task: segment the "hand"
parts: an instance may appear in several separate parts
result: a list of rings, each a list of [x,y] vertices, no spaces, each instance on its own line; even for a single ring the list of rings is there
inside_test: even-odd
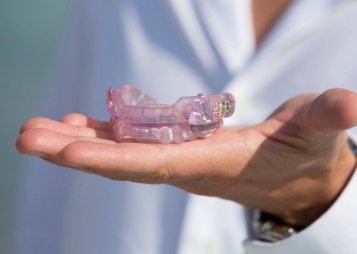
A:
[[[301,95],[288,101],[280,107],[265,121],[259,125],[242,128],[241,127],[220,130],[210,138],[196,140],[178,145],[173,143],[169,145],[136,143],[132,138],[126,138],[120,143],[116,142],[109,123],[99,121],[77,114],[68,115],[58,122],[43,118],[31,119],[22,126],[16,146],[20,153],[39,156],[52,163],[103,176],[114,180],[156,184],[163,183],[172,185],[193,193],[210,196],[215,196],[235,201],[251,208],[257,208],[279,217],[292,225],[304,227],[308,225],[323,213],[339,195],[352,173],[356,163],[355,157],[347,145],[347,137],[344,130],[357,125],[357,94],[343,89],[332,89],[320,95],[314,94]]]

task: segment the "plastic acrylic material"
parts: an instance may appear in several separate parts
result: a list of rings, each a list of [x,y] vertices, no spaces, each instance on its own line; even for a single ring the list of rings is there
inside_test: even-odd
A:
[[[223,118],[231,116],[234,112],[235,104],[235,100],[233,95],[229,93],[225,93],[210,95],[205,95],[201,93],[196,96],[186,97],[181,97],[175,104],[171,105],[156,104],[156,100],[150,97],[134,86],[125,86],[118,89],[109,88],[106,95],[106,99],[111,123],[117,140],[121,141],[124,136],[130,136],[141,142],[160,142],[164,144],[173,143],[182,143],[188,140],[193,140],[197,138],[205,138],[210,136],[223,126]]]

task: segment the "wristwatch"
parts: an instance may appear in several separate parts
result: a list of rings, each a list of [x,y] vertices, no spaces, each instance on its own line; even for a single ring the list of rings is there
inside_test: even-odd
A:
[[[253,221],[252,226],[258,240],[268,242],[275,242],[289,237],[297,233],[300,229],[288,224],[284,222],[278,218],[271,215],[263,212],[257,209],[253,210]]]
[[[253,220],[252,224],[253,230],[258,240],[268,242],[276,242],[287,238],[299,232],[303,228],[298,228],[294,226],[288,224],[284,222],[278,218],[272,215],[263,212],[257,209],[253,210]],[[355,143],[349,138],[348,143],[350,148],[357,157],[357,147]]]

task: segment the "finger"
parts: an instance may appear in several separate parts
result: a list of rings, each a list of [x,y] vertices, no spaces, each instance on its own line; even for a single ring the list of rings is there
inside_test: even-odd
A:
[[[44,118],[33,118],[28,121],[22,126],[20,130],[20,134],[21,134],[28,130],[42,128],[50,130],[68,135],[73,136],[83,136],[97,138],[112,140],[115,140],[115,137],[113,133],[80,126],[75,126],[61,122],[58,122],[50,119]]]
[[[353,92],[343,89],[338,88],[334,89],[331,89],[323,93],[314,100],[309,104],[307,106],[305,114],[308,124],[312,127],[315,132],[322,134],[331,134],[338,133],[353,127],[357,125],[357,94]]]
[[[63,164],[69,165],[74,168],[83,168],[96,174],[115,180],[124,180],[140,182],[164,181],[165,176],[166,174],[163,169],[165,164],[165,156],[157,145],[139,144],[122,144],[115,146],[105,144],[101,144],[85,141],[79,141],[70,144],[63,149],[59,156]],[[160,174],[160,180],[158,178]]]
[[[65,116],[59,121],[65,123],[75,126],[86,127],[107,132],[113,132],[113,131],[112,127],[109,122],[105,122],[99,121],[95,119],[90,118],[84,115],[78,114],[76,113],[72,113]]]
[[[21,153],[29,155],[38,156],[44,159],[48,159],[59,153],[63,148],[70,143],[75,142],[77,138],[56,132],[46,129],[31,129],[21,134],[17,140],[16,145],[17,150]],[[58,161],[54,160],[53,163],[61,165]]]
[[[42,128],[35,128],[27,131],[21,134],[17,140],[16,145],[17,150],[22,154],[35,155],[43,155],[40,157],[51,157],[55,156],[66,146],[71,143],[78,141],[88,141],[93,142],[113,145],[117,144],[116,142],[104,139],[94,138],[90,137],[74,136],[69,136],[65,134]]]
[[[115,146],[90,142],[75,142],[68,145],[63,149],[59,155],[64,164],[70,165],[74,168],[84,168],[94,173],[111,179],[120,180],[125,180],[137,182],[158,183],[169,183],[177,181],[188,180],[198,181],[206,175],[219,175],[223,177],[227,173],[230,177],[234,174],[238,175],[240,172],[234,172],[232,165],[226,161],[237,160],[235,149],[231,146],[239,144],[238,139],[239,134],[232,132],[221,132],[208,139],[198,140],[191,142],[187,142],[179,145],[175,144],[166,145],[158,144],[136,144],[128,143],[115,145]],[[241,166],[238,161],[234,164],[234,168]],[[218,172],[219,168],[224,168],[226,172]]]
[[[118,172],[118,168],[128,169],[132,169],[132,172],[138,171],[149,168],[157,167],[158,163],[147,163],[154,162],[154,158],[149,158],[147,152],[132,146],[127,152],[133,157],[125,156],[120,156],[120,150],[126,151],[124,146],[123,149],[112,149],[118,144],[113,141],[89,137],[75,136],[71,136],[58,132],[42,128],[35,128],[22,133],[19,137],[16,143],[16,148],[20,153],[29,155],[38,156],[48,161],[57,165],[75,168],[83,171],[90,172],[86,168],[96,169],[94,173],[112,178],[118,175],[118,178],[121,174],[125,177],[137,177],[141,174],[136,173],[127,175],[128,171]],[[140,175],[147,177],[148,172],[147,170]],[[132,138],[125,138],[126,142],[130,142]],[[128,162],[123,163],[123,159],[127,158]],[[137,162],[140,170],[134,166]],[[69,150],[66,146],[72,145]],[[150,154],[157,154],[157,152],[151,152]],[[148,147],[153,148],[149,145],[143,144]],[[60,155],[64,148],[65,152]],[[106,168],[111,164],[111,168]],[[118,165],[115,161],[119,161]],[[143,161],[145,165],[143,167]]]

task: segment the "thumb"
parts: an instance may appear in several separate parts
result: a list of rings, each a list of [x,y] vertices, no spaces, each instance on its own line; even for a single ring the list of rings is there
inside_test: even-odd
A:
[[[335,88],[326,91],[317,97],[309,104],[307,106],[305,113],[306,118],[308,124],[312,127],[312,131],[322,134],[336,134],[343,131],[353,127],[357,125],[357,94],[351,91],[339,88]]]

